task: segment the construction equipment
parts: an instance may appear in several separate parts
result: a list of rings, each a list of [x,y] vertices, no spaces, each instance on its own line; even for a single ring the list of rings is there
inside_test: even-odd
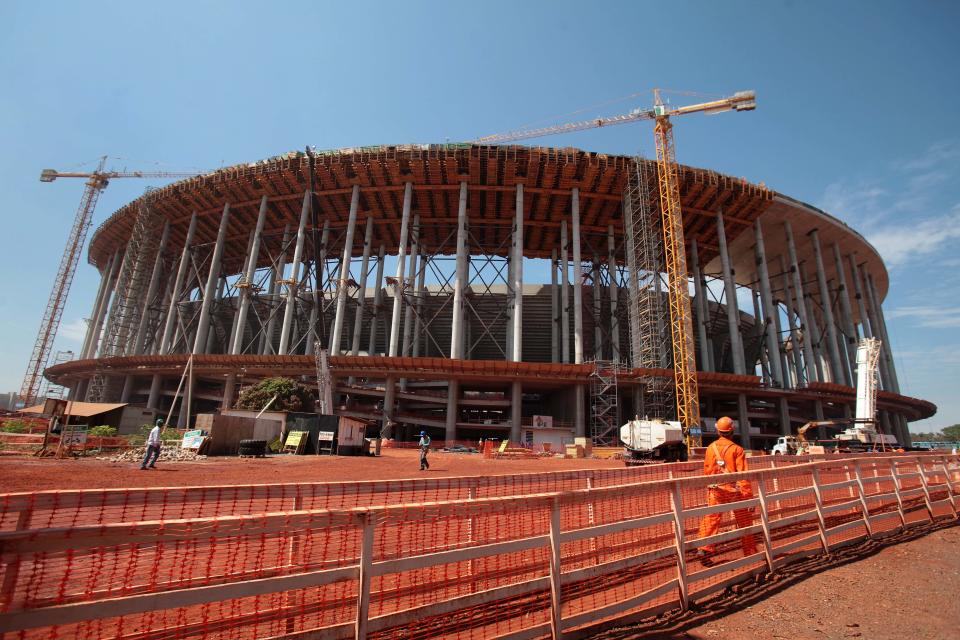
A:
[[[663,231],[670,325],[671,329],[677,418],[683,429],[688,451],[701,445],[700,416],[693,333],[679,184],[679,167],[676,160],[670,117],[695,113],[715,114],[727,111],[748,111],[756,108],[755,92],[751,91],[738,92],[731,96],[708,102],[681,107],[672,107],[663,103],[659,90],[654,90],[654,107],[650,109],[636,109],[627,114],[535,129],[517,131],[478,138],[475,143],[492,144],[533,138],[645,120],[654,120],[658,175],[658,185]]]
[[[620,427],[620,438],[625,446],[625,462],[627,466],[663,462],[687,461],[688,451],[681,423],[676,421],[646,420],[636,418]]]
[[[26,407],[36,402],[42,379],[42,375],[49,358],[79,259],[92,220],[92,216],[100,194],[113,178],[180,178],[197,176],[198,172],[184,173],[176,172],[112,171],[103,171],[108,157],[103,156],[94,172],[61,172],[51,169],[44,169],[40,176],[40,182],[52,182],[58,178],[87,178],[86,187],[74,219],[41,323],[33,350],[20,391],[20,399]]]
[[[858,343],[857,358],[857,399],[854,419],[839,419],[812,421],[806,423],[798,429],[796,437],[790,436],[782,436],[773,448],[773,454],[800,454],[808,453],[813,445],[805,435],[812,427],[853,425],[834,437],[837,448],[878,448],[882,450],[890,448],[897,448],[898,444],[894,435],[879,433],[876,427],[876,406],[877,376],[880,352],[880,340],[873,338],[865,338]]]

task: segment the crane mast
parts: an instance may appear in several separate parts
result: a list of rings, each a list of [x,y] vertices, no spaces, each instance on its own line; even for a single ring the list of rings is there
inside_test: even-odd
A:
[[[654,90],[654,109],[636,109],[626,114],[534,129],[516,131],[486,136],[473,140],[479,144],[494,144],[647,120],[654,120],[659,194],[663,232],[663,244],[665,268],[667,275],[668,301],[675,383],[677,418],[683,428],[688,450],[701,446],[699,398],[687,270],[680,190],[679,167],[675,155],[671,116],[699,113],[715,114],[727,111],[740,111],[753,110],[756,106],[755,93],[751,91],[738,92],[731,96],[703,103],[672,108],[662,102],[659,90]]]
[[[103,156],[94,172],[61,172],[51,169],[43,170],[40,177],[41,182],[52,182],[57,178],[86,178],[85,188],[70,231],[45,310],[22,384],[19,396],[25,407],[36,401],[42,381],[43,372],[48,361],[79,260],[92,220],[93,213],[101,193],[113,178],[174,178],[194,176],[198,173],[123,171],[103,171],[108,157]]]

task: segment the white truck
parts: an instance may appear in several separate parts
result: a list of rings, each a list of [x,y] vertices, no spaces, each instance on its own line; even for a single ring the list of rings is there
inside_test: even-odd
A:
[[[682,427],[677,421],[650,420],[635,418],[620,427],[620,438],[625,447],[625,461],[628,466],[662,462],[687,461],[687,448]]]

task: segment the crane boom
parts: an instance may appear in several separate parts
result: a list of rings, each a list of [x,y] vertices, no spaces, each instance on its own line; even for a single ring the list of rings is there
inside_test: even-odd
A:
[[[90,172],[61,172],[51,169],[43,170],[40,177],[41,182],[52,182],[57,178],[86,178],[85,187],[50,294],[19,394],[24,406],[29,406],[35,401],[42,382],[43,371],[46,366],[58,329],[82,249],[92,221],[92,216],[100,194],[112,178],[176,178],[197,176],[197,172],[188,173],[176,172],[104,171],[107,156],[100,158],[96,171]]]
[[[677,417],[684,430],[688,451],[701,445],[699,400],[683,225],[679,186],[679,166],[676,160],[670,117],[695,113],[713,114],[728,111],[744,111],[756,109],[755,91],[742,91],[728,97],[688,106],[672,107],[662,102],[659,90],[654,90],[654,109],[636,109],[626,114],[527,130],[522,130],[481,137],[472,142],[482,144],[493,144],[654,119],[658,173],[658,182],[663,230],[665,266],[668,278],[668,294],[676,393]]]

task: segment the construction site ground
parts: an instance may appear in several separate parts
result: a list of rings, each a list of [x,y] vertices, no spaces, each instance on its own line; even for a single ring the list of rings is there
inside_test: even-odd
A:
[[[782,568],[775,578],[738,586],[694,606],[688,613],[674,612],[627,627],[614,629],[595,636],[595,640],[751,638],[830,639],[856,638],[890,640],[907,637],[917,640],[960,637],[960,525],[942,521],[935,526],[925,524],[879,541],[870,541],[835,552],[831,557],[812,557]],[[381,457],[275,456],[264,458],[211,458],[200,461],[160,463],[156,470],[140,471],[137,464],[89,458],[59,460],[18,457],[0,458],[0,491],[8,492],[74,488],[116,488],[336,481],[513,474],[530,472],[623,467],[619,460],[544,458],[494,460],[475,454],[431,453],[429,471],[420,471],[416,449],[385,449]]]

